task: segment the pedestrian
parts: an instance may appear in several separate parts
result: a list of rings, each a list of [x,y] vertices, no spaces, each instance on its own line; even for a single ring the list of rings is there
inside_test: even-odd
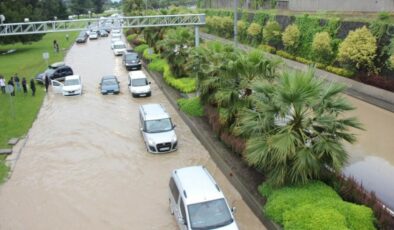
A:
[[[11,93],[11,96],[15,96],[15,90],[14,85],[15,87],[14,83],[13,78],[12,76],[8,82],[9,87],[10,86],[12,86],[13,89]]]
[[[32,96],[35,96],[35,93],[36,89],[34,80],[33,77],[30,81],[30,87],[32,92]]]
[[[66,34],[66,41],[70,40],[69,39],[69,34]]]
[[[22,82],[22,86],[24,95],[26,96],[27,94],[27,84],[26,79],[27,78],[23,77]]]
[[[59,45],[60,44],[56,43],[55,50],[58,54],[59,51]]]
[[[55,52],[57,52],[57,49],[58,45],[56,40],[54,40],[53,43],[53,47]]]
[[[5,88],[6,86],[4,78],[1,74],[0,77],[0,87],[3,95],[4,94],[6,93]]]
[[[18,73],[15,73],[13,81],[14,81],[16,88],[18,91],[21,91],[20,79],[19,78],[17,74]]]
[[[50,80],[48,74],[45,74],[45,88],[46,92],[48,92],[48,88],[50,83]]]

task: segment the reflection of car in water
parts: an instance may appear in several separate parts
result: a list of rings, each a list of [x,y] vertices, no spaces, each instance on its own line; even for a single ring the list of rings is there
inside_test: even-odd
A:
[[[44,83],[46,73],[48,75],[49,79],[54,80],[63,80],[66,76],[73,75],[73,70],[63,62],[57,62],[50,65],[47,70],[46,70],[42,73],[38,74],[35,79],[38,83]]]
[[[201,166],[192,166],[174,170],[172,173],[169,184],[170,190],[169,199],[171,214],[175,215],[176,220],[180,228],[185,230],[198,229],[220,229],[237,230],[238,228],[233,215],[234,208],[230,209],[223,193],[213,178],[205,167]]]

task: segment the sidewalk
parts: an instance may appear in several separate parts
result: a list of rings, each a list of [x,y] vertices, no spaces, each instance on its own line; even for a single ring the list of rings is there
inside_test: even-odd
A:
[[[348,87],[345,92],[348,95],[374,105],[382,108],[391,112],[394,112],[394,93],[386,90],[380,89],[376,87],[361,83],[351,79],[344,77],[325,71],[318,69],[315,70],[316,76],[328,81],[332,82],[336,82],[344,84]],[[268,53],[265,55],[270,58],[278,58],[282,60],[286,68],[298,70],[307,70],[309,66],[308,65],[291,60],[283,58],[279,56]],[[204,33],[200,33],[201,38],[207,40],[216,40],[225,43],[229,44],[233,44],[233,41],[221,38],[214,35]],[[245,51],[249,51],[256,48],[245,45],[238,43],[238,47]]]
[[[265,202],[257,190],[257,187],[264,181],[264,176],[256,170],[247,166],[245,162],[239,157],[230,151],[218,138],[209,125],[207,119],[204,117],[190,117],[181,111],[180,111],[176,101],[177,99],[181,98],[181,94],[176,90],[166,84],[160,74],[149,70],[144,62],[144,66],[146,70],[155,81],[174,108],[177,108],[178,113],[194,134],[205,147],[212,158],[227,178],[237,190],[250,208],[261,221],[267,229],[279,229],[281,228],[267,218],[262,211],[262,207]]]

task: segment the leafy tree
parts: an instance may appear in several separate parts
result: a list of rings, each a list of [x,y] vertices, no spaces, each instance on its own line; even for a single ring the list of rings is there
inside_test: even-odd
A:
[[[247,30],[247,33],[249,37],[250,37],[253,44],[259,43],[259,42],[261,39],[261,26],[259,24],[255,23],[251,23]]]
[[[293,24],[288,26],[287,26],[285,30],[282,35],[282,41],[287,51],[288,51],[294,54],[296,51],[298,47],[301,33],[300,32],[297,25]]]
[[[237,23],[238,36],[240,41],[244,41],[246,38],[247,32],[246,34],[247,26],[247,25],[245,21],[241,20],[240,19]]]
[[[105,0],[92,0],[92,2],[95,14],[96,13],[101,13],[105,10],[104,9]]]
[[[332,58],[333,53],[331,43],[332,41],[330,36],[328,32],[321,32],[315,34],[312,44],[312,49],[314,58],[319,62],[322,63],[329,64]]]
[[[276,48],[277,48],[281,41],[281,28],[278,22],[274,20],[270,20],[272,21],[268,21],[266,25],[263,30],[263,39],[265,43],[273,46]]]
[[[247,160],[250,164],[262,169],[267,173],[268,181],[274,185],[305,183],[312,179],[319,178],[327,167],[334,171],[339,172],[345,164],[348,157],[343,145],[344,140],[352,144],[356,139],[354,134],[350,133],[350,128],[356,128],[361,129],[361,125],[355,118],[342,115],[354,108],[342,96],[345,86],[334,84],[327,85],[321,80],[314,78],[314,73],[311,69],[307,73],[301,72],[284,72],[277,83],[260,82],[255,84],[254,91],[252,95],[253,109],[245,109],[239,116],[236,132],[249,139],[246,148]]]
[[[144,10],[146,9],[146,5],[144,1],[145,0],[123,0],[123,11],[125,15],[142,15]]]
[[[338,59],[341,63],[349,68],[353,66],[358,70],[365,70],[369,72],[375,71],[375,67],[373,61],[376,56],[376,52],[377,48],[376,39],[368,29],[365,25],[364,27],[357,29],[354,31],[350,31],[348,35],[342,43],[340,44],[338,52]]]
[[[70,3],[70,9],[72,13],[77,15],[84,14],[88,13],[88,11],[93,9],[93,4],[91,0],[71,0]]]

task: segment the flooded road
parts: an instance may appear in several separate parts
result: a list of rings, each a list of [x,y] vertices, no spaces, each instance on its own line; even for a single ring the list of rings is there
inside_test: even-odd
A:
[[[88,41],[88,44],[73,47],[66,58],[66,63],[72,67],[75,73],[82,77],[84,92],[82,96],[66,97],[50,93],[45,100],[41,110],[28,135],[28,139],[10,180],[0,186],[0,229],[132,229],[178,229],[175,220],[169,211],[168,198],[168,183],[171,171],[176,168],[193,165],[205,165],[222,188],[230,204],[237,208],[236,219],[241,229],[266,229],[244,202],[239,194],[220,171],[207,152],[178,115],[152,80],[152,98],[132,98],[127,89],[127,73],[122,66],[120,57],[115,58],[110,47],[110,38]],[[138,127],[138,105],[147,103],[161,103],[171,115],[175,124],[179,142],[179,150],[170,154],[154,155],[146,152]],[[102,96],[97,89],[101,76],[114,73],[117,75],[121,83],[121,95]]]
[[[360,121],[364,125],[365,131],[355,130],[354,132],[357,134],[358,142],[352,145],[347,145],[346,148],[350,154],[349,164],[344,170],[344,174],[354,176],[357,180],[362,182],[363,186],[368,190],[373,190],[382,201],[394,211],[394,182],[393,178],[394,174],[394,114],[388,111],[364,102],[350,97],[346,97],[357,109],[351,113],[353,116],[357,116]]]

